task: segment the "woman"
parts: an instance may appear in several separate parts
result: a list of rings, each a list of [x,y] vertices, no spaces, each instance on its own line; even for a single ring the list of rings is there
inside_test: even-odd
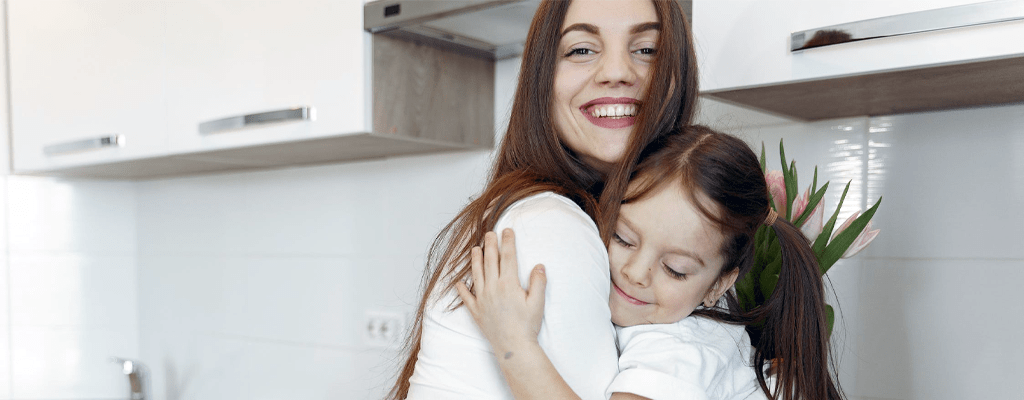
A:
[[[585,398],[601,398],[616,369],[614,334],[606,301],[608,293],[606,244],[626,187],[628,175],[646,149],[659,138],[657,132],[669,132],[688,123],[693,116],[697,87],[697,74],[689,31],[678,4],[674,0],[543,1],[534,18],[524,51],[523,64],[509,124],[484,191],[448,224],[432,245],[418,310],[407,344],[408,355],[388,398],[512,398],[487,344],[465,309],[461,308],[453,285],[469,275],[470,248],[481,243],[485,232],[509,226],[535,241],[519,245],[520,260],[543,259],[548,268],[549,292],[541,343],[566,381]]]

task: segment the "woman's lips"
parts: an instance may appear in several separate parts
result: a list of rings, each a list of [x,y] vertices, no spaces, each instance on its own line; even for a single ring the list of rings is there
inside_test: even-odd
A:
[[[626,116],[614,118],[602,117],[594,117],[590,111],[591,107],[610,104],[635,105],[639,105],[639,100],[633,98],[623,97],[616,98],[608,97],[602,97],[586,103],[579,108],[580,112],[593,124],[602,128],[615,129],[627,128],[635,124],[636,119],[635,116]]]
[[[646,305],[650,303],[639,300],[630,296],[623,291],[616,284],[612,283],[612,285],[616,292],[621,296],[628,302],[635,305]]]

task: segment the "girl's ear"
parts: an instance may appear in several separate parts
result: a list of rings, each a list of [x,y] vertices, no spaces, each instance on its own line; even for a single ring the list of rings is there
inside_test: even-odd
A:
[[[716,281],[708,291],[704,299],[703,304],[706,307],[713,307],[727,290],[733,286],[738,276],[739,269],[736,268],[720,277]]]

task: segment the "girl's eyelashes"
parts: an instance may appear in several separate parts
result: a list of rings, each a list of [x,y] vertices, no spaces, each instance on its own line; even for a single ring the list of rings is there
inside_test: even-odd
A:
[[[624,240],[618,233],[614,233],[613,236],[613,240],[619,244],[628,248],[633,246],[634,245]]]
[[[674,278],[684,280],[682,279],[686,279],[687,275],[688,274],[678,272],[666,264],[662,263],[663,267],[669,274],[671,276]]]

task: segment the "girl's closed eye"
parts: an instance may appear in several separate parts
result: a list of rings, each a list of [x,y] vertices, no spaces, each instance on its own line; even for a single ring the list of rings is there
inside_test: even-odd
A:
[[[682,280],[684,280],[687,278],[687,274],[682,272],[679,272],[674,269],[668,265],[663,263],[662,265],[668,274],[674,278]]]
[[[613,233],[613,240],[617,243],[623,246],[628,248],[633,247],[633,244],[632,244],[628,242],[624,239],[617,233]]]

